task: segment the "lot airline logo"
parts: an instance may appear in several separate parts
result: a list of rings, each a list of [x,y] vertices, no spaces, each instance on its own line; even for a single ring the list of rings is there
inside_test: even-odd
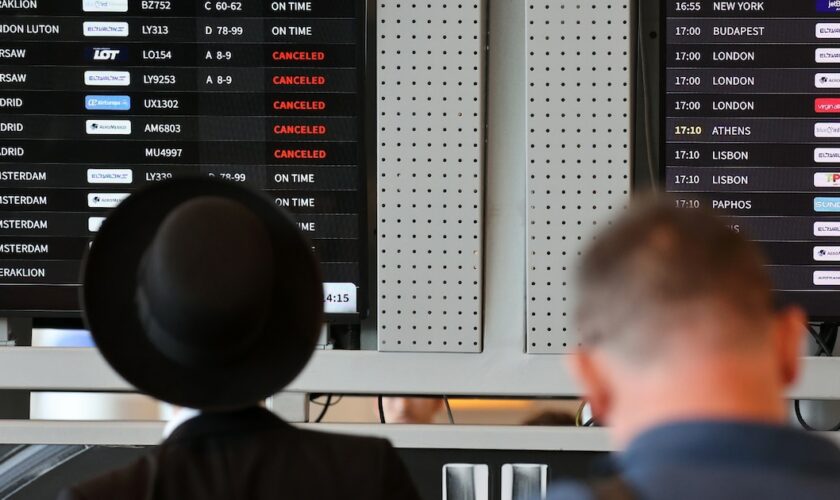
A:
[[[127,50],[121,47],[95,47],[93,48],[89,48],[85,50],[86,59],[95,62],[122,62],[127,60]]]
[[[840,13],[840,0],[816,0],[816,11],[820,13]]]

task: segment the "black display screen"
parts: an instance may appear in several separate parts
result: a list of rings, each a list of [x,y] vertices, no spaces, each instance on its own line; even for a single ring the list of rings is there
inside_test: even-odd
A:
[[[840,319],[840,4],[837,0],[755,1],[662,1],[662,114],[664,138],[661,151],[662,181],[681,207],[709,207],[722,213],[731,228],[760,243],[769,257],[769,268],[782,301],[803,304],[815,320]]]
[[[366,259],[366,150],[364,141],[366,8],[364,0],[261,1],[135,0],[0,0],[0,312],[39,315],[77,315],[81,257],[105,216],[131,192],[147,184],[181,176],[205,175],[256,186],[293,214],[323,263],[327,314],[356,315],[363,307]]]

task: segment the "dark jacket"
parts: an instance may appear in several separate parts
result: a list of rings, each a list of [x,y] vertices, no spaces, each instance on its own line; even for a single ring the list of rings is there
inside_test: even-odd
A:
[[[208,499],[243,500],[280,499],[311,500],[348,499],[397,499],[414,500],[419,498],[404,465],[390,444],[385,440],[337,435],[301,430],[284,422],[266,410],[254,408],[234,413],[201,415],[180,425],[167,440],[145,457],[125,468],[111,472],[61,493],[59,500],[165,500]]]
[[[840,449],[832,443],[816,435],[781,426],[732,422],[690,422],[666,425],[645,433],[633,441],[625,452],[614,457],[613,467],[638,500],[789,500],[793,499],[826,500],[840,500]],[[597,498],[617,498],[617,495],[596,496],[591,486],[583,483],[568,483],[557,486],[548,497],[553,500],[591,500]]]

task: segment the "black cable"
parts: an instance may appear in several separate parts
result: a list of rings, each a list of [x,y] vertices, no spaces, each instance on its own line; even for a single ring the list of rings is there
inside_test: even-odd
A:
[[[317,418],[315,419],[315,423],[321,423],[331,406],[332,399],[333,395],[329,395],[326,402]]]
[[[838,331],[840,331],[840,325],[830,324],[823,324],[818,332],[812,325],[806,325],[807,329],[818,345],[818,349],[817,356],[832,356],[837,339]],[[819,431],[808,424],[803,417],[801,410],[801,401],[797,398],[794,402],[794,413],[797,420],[801,427],[807,431]],[[838,424],[826,431],[819,432],[836,432],[840,431],[840,421]]]
[[[581,427],[583,426],[582,415],[587,403],[585,400],[582,400],[575,414],[575,426],[577,427]]]
[[[836,432],[840,431],[840,422],[832,428],[825,431],[821,431],[812,427],[805,421],[800,408],[800,400],[794,400],[794,409],[797,420],[800,425],[807,431],[832,432]]]
[[[329,406],[335,406],[340,403],[343,399],[345,395],[340,395],[340,396],[329,404]],[[310,402],[315,405],[323,407],[328,405],[325,403],[320,402],[314,399],[310,398]],[[327,395],[330,396],[335,396],[333,395]]]
[[[637,48],[641,74],[642,92],[643,104],[642,102],[645,139],[645,144],[647,159],[648,174],[650,178],[652,193],[656,194],[659,188],[658,178],[655,173],[652,118],[650,108],[651,98],[647,72],[647,59],[645,50],[643,16],[642,1],[636,1],[636,12]]]
[[[453,413],[450,404],[448,396],[443,396],[443,399],[444,403],[447,413],[448,419],[450,424],[455,424]]]
[[[322,402],[320,402],[316,399],[321,397],[324,395],[319,395],[317,396],[311,396],[310,399],[310,403],[315,405],[318,406],[326,406],[326,404]]]
[[[380,422],[381,424],[385,424],[386,422],[384,409],[383,404],[383,396],[379,394],[378,399],[378,409]]]
[[[817,345],[820,350],[817,352],[817,356],[821,356],[824,354],[831,357],[832,351],[827,345],[820,332],[817,332],[815,328],[811,325],[807,325],[807,329],[815,341]]]

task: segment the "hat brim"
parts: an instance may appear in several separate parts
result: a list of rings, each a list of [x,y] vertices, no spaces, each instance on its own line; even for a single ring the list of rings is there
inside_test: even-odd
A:
[[[319,268],[310,245],[292,220],[264,195],[231,183],[203,178],[174,180],[154,185],[136,193],[121,203],[102,225],[87,255],[82,271],[84,285],[81,292],[85,321],[102,355],[119,374],[141,391],[159,399],[181,406],[209,410],[234,408],[255,403],[278,392],[295,378],[307,363],[314,349],[322,322],[323,291]],[[159,351],[147,338],[138,315],[135,299],[138,270],[142,256],[151,243],[161,223],[175,207],[197,196],[218,196],[238,202],[249,208],[263,220],[271,235],[277,262],[271,316],[251,349],[237,360],[224,366],[190,367],[178,363]]]

